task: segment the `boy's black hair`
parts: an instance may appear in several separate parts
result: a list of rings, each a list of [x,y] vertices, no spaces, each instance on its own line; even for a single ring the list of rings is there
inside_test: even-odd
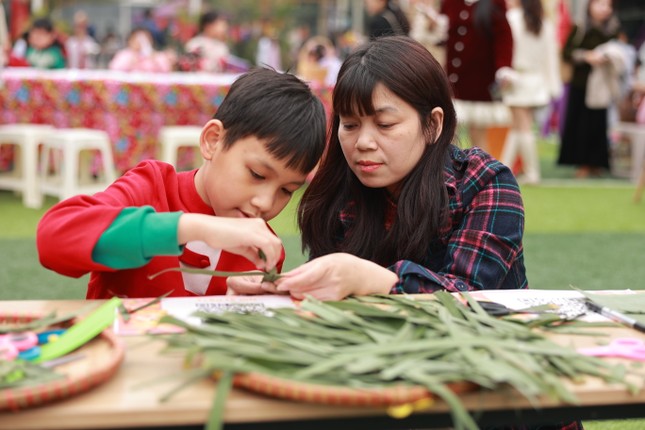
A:
[[[40,18],[35,20],[32,24],[31,29],[41,29],[46,31],[50,33],[53,31],[53,25],[51,20],[47,18]]]
[[[268,152],[278,159],[287,161],[287,167],[296,169],[307,174],[316,166],[325,148],[326,134],[326,114],[321,100],[313,93],[308,85],[293,75],[265,68],[257,68],[245,73],[234,82],[213,118],[222,121],[225,130],[224,141],[224,148],[228,149],[237,141],[246,137],[253,136],[264,141]]]

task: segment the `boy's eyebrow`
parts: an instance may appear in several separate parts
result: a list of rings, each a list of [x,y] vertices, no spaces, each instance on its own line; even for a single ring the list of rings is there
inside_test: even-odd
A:
[[[266,169],[271,171],[274,175],[278,173],[276,169],[271,165],[268,163],[264,161],[260,161],[260,162]],[[307,181],[305,180],[301,181],[293,181],[288,183],[288,184],[292,184],[299,187],[303,185]]]

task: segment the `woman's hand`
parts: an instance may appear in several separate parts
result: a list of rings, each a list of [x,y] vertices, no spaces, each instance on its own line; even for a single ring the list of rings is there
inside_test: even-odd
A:
[[[227,284],[228,290],[227,294],[243,295],[279,294],[274,283],[270,282],[262,282],[263,276],[238,276],[227,278]]]
[[[336,253],[317,258],[291,271],[282,274],[282,277],[275,282],[278,292],[289,292],[295,299],[303,299],[308,295],[320,300],[340,300],[351,295],[387,294],[398,280],[397,275],[389,270],[377,264],[346,253]]]
[[[187,213],[180,216],[178,231],[178,241],[181,245],[194,240],[202,240],[213,248],[220,249],[243,256],[252,262],[260,270],[269,271],[276,266],[282,254],[282,242],[268,227],[265,221],[259,218],[230,218],[191,213]],[[261,250],[266,260],[261,257]]]

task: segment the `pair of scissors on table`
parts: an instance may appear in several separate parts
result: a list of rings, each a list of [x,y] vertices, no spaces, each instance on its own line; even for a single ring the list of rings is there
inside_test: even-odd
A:
[[[645,342],[636,338],[618,338],[615,339],[607,345],[595,347],[583,348],[578,349],[578,352],[585,355],[607,357],[617,357],[640,361],[645,361]]]
[[[40,356],[40,345],[46,344],[60,336],[66,330],[62,329],[53,329],[37,333],[30,331],[2,334],[0,336],[0,360],[5,360],[7,361],[16,359],[33,360]]]

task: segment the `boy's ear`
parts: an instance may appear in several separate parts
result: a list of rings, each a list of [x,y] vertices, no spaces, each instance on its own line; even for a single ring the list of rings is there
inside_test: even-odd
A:
[[[204,159],[209,160],[211,159],[217,147],[222,144],[224,133],[223,123],[219,120],[215,119],[210,119],[203,128],[200,137],[200,150]]]

